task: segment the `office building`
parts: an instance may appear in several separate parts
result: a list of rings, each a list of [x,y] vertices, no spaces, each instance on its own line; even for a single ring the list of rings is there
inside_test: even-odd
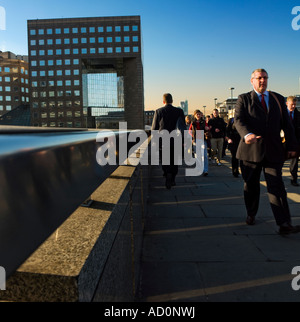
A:
[[[126,121],[128,129],[144,128],[144,98],[141,31],[140,16],[128,16],[126,17],[110,17],[28,20],[28,36],[30,75],[30,86],[31,94],[30,98],[32,125],[46,127],[78,127],[118,128],[120,121]]]
[[[9,112],[22,105],[29,104],[29,86],[28,57],[26,56],[15,55],[14,53],[10,52],[0,52],[0,117],[5,114]]]

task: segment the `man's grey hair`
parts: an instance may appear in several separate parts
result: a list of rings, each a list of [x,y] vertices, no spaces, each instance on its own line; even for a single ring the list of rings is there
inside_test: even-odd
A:
[[[254,75],[256,72],[265,73],[268,75],[267,71],[264,69],[257,69],[253,71],[251,75],[251,79],[254,78]]]

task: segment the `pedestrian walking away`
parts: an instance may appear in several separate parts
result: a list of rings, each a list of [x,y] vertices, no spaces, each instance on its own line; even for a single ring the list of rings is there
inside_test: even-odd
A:
[[[166,132],[162,130],[166,130],[168,134],[177,129],[178,123],[185,124],[185,119],[183,111],[181,108],[177,108],[172,105],[173,101],[173,98],[171,94],[168,93],[163,95],[163,102],[164,106],[156,110],[154,116],[152,126],[152,130],[157,130],[163,133],[162,135],[166,135]],[[169,151],[170,155],[170,161],[168,164],[164,164],[164,160],[162,163],[163,174],[166,178],[166,188],[171,190],[171,187],[176,185],[175,179],[178,172],[178,165],[175,164],[174,147],[175,149],[173,137],[168,142],[169,146],[166,147],[162,146],[162,149]],[[168,135],[169,139],[171,137]],[[164,139],[161,140],[164,142]]]
[[[281,130],[285,131],[286,147],[288,157],[296,157],[298,146],[293,127],[288,114],[284,97],[277,93],[267,91],[268,79],[268,72],[264,69],[257,69],[252,73],[250,81],[253,87],[253,91],[239,95],[235,109],[235,116],[234,120],[236,128],[242,139],[239,144],[236,157],[242,161],[242,174],[244,181],[244,199],[247,212],[246,224],[251,225],[255,224],[255,219],[259,208],[260,190],[260,179],[261,171],[263,171],[267,186],[268,196],[274,217],[279,229],[279,234],[287,234],[299,232],[299,227],[293,226],[291,222],[291,217],[287,199],[287,195],[282,177],[282,169],[285,159],[285,153],[280,134]]]

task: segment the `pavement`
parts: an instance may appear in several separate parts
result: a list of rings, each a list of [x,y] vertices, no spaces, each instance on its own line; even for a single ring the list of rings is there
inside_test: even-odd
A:
[[[226,154],[221,167],[210,163],[208,176],[189,177],[185,175],[185,167],[181,166],[176,180],[177,185],[170,190],[166,189],[161,167],[152,167],[149,192],[148,211],[146,215],[142,257],[140,292],[140,302],[300,302],[300,265],[300,233],[286,236],[280,236],[267,197],[265,181],[262,175],[260,205],[255,226],[249,226],[245,224],[246,214],[243,197],[243,180],[232,176],[230,155]],[[293,224],[300,224],[300,187],[295,187],[290,184],[290,178],[287,161],[283,170],[283,176],[286,187]],[[291,274],[295,266],[295,274]]]

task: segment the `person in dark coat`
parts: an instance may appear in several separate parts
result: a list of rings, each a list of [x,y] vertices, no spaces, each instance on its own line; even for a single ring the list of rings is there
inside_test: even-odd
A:
[[[163,100],[164,106],[156,110],[153,119],[152,130],[157,130],[160,132],[166,130],[170,133],[178,128],[178,123],[185,124],[185,119],[183,111],[181,108],[177,108],[172,105],[173,99],[171,94],[168,93],[163,95]],[[164,174],[166,178],[166,188],[169,189],[176,184],[175,181],[176,176],[178,173],[178,165],[175,164],[174,149],[174,141],[171,137],[170,146],[166,147],[170,152],[170,160],[169,164],[162,163],[162,167]]]
[[[286,106],[287,104],[287,110],[294,128],[296,137],[299,144],[300,146],[300,113],[296,108],[297,98],[294,96],[289,96],[287,99]],[[298,176],[298,165],[299,157],[297,154],[297,157],[291,159],[290,161],[290,165],[291,183],[294,186],[299,186],[299,183],[297,182]]]
[[[234,117],[233,117],[228,120],[226,131],[226,135],[228,139],[228,149],[230,150],[231,154],[232,173],[234,177],[238,177],[240,173],[239,169],[240,167],[240,161],[236,158],[236,154],[237,150],[240,140],[240,136],[237,130],[236,129],[234,122]]]
[[[268,77],[268,73],[263,69],[256,69],[251,76],[251,83],[253,87],[253,91],[240,95],[238,98],[235,109],[235,126],[241,137],[237,152],[237,158],[242,161],[242,174],[244,181],[244,197],[247,214],[246,224],[251,225],[255,224],[255,218],[259,207],[260,189],[260,180],[261,172],[263,170],[267,186],[269,200],[280,234],[287,234],[299,232],[299,227],[296,227],[291,224],[291,217],[287,199],[287,195],[282,177],[282,169],[285,159],[285,153],[280,134],[281,130],[285,131],[286,147],[288,157],[294,157],[297,155],[298,145],[293,128],[288,115],[284,97],[280,94],[267,91]]]

